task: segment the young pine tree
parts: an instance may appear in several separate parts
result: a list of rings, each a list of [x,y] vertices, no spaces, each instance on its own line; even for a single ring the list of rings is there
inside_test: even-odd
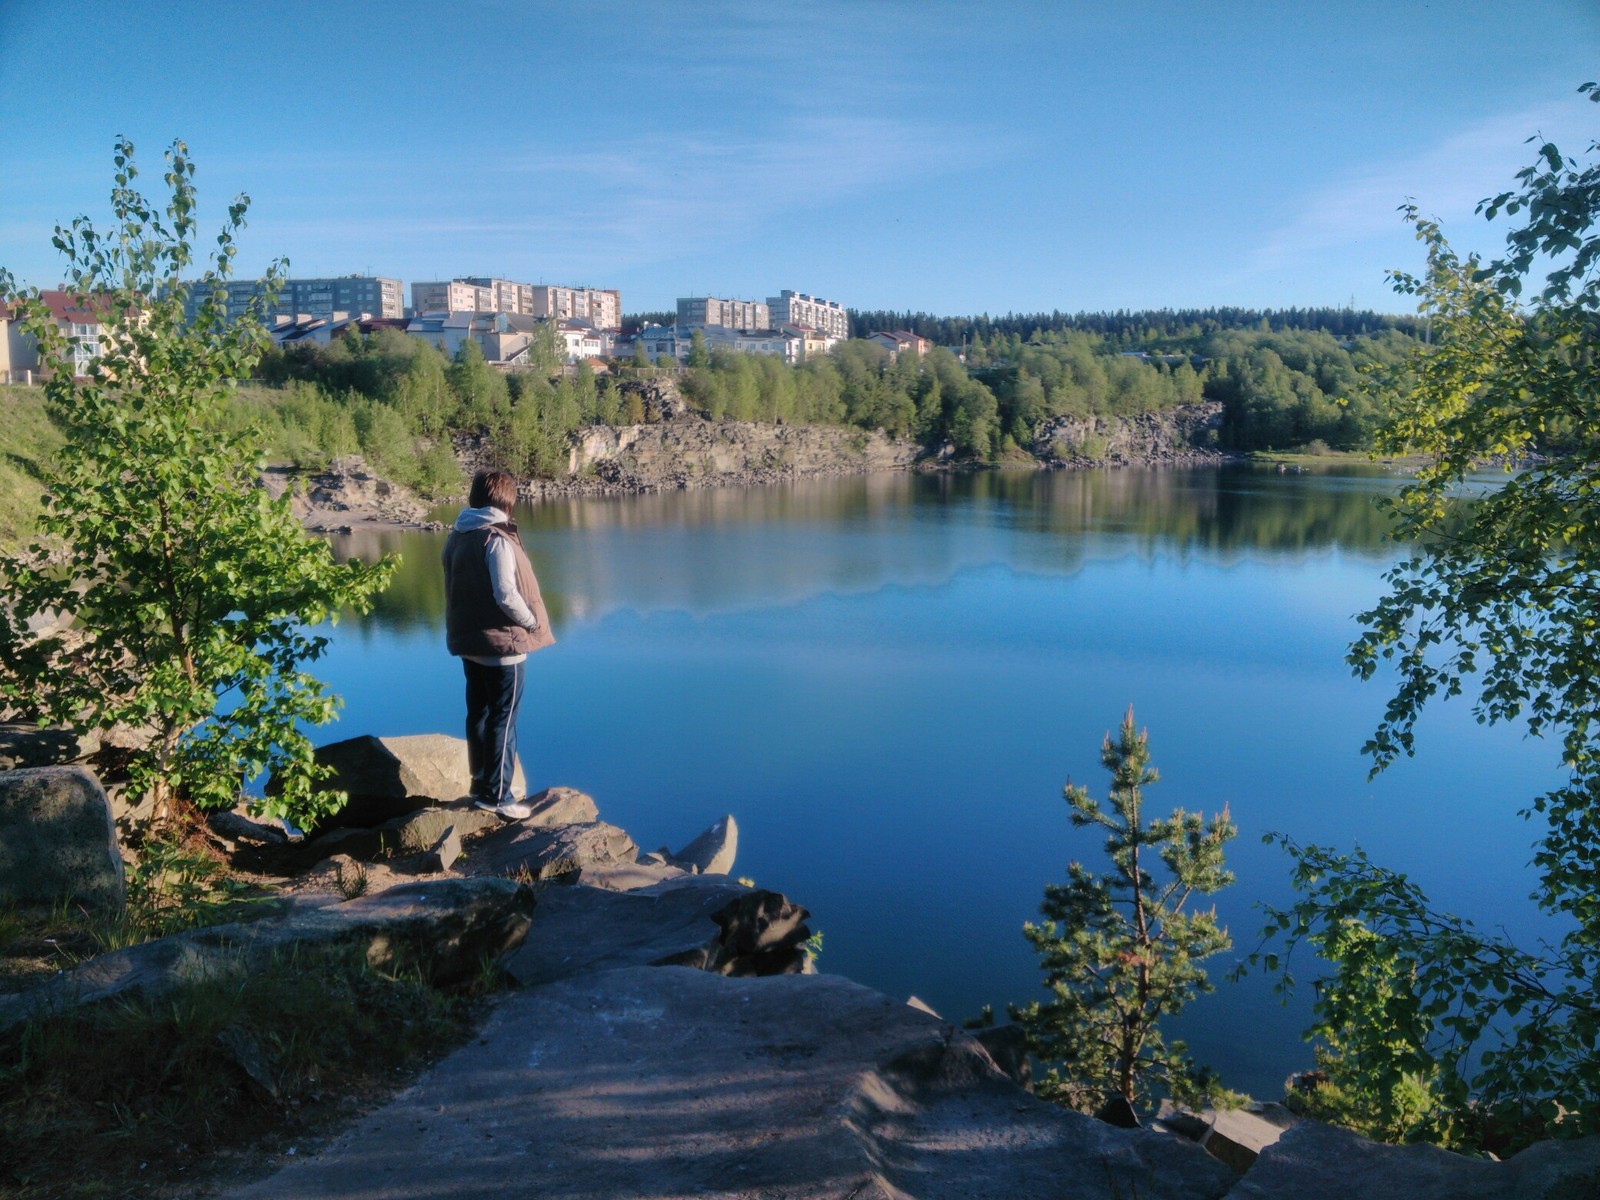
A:
[[[1047,885],[1041,910],[1047,922],[1024,925],[1024,934],[1040,956],[1050,999],[1011,1010],[1047,1072],[1038,1085],[1039,1094],[1071,1108],[1092,1113],[1116,1095],[1139,1108],[1158,1090],[1188,1102],[1226,1100],[1212,1073],[1192,1063],[1182,1042],[1165,1042],[1158,1023],[1211,987],[1199,962],[1232,944],[1213,911],[1186,911],[1190,897],[1215,892],[1233,881],[1223,864],[1223,846],[1236,832],[1226,810],[1210,819],[1178,809],[1168,819],[1144,820],[1142,790],[1160,778],[1149,764],[1148,731],[1136,731],[1131,706],[1115,739],[1107,733],[1101,759],[1113,777],[1106,806],[1090,798],[1086,789],[1068,784],[1063,791],[1074,827],[1104,829],[1110,870],[1098,875],[1077,861],[1069,864],[1067,882]]]

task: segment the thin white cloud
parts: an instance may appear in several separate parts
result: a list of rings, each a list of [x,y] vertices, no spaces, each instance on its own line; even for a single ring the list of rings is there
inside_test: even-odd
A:
[[[1391,238],[1399,228],[1398,208],[1405,202],[1415,203],[1424,216],[1442,221],[1448,234],[1482,222],[1473,215],[1479,200],[1512,187],[1516,173],[1535,159],[1538,146],[1526,140],[1536,134],[1561,146],[1568,154],[1579,154],[1593,141],[1594,128],[1580,121],[1595,111],[1582,101],[1488,119],[1456,132],[1422,154],[1404,160],[1374,164],[1336,180],[1305,198],[1299,212],[1288,222],[1269,233],[1247,260],[1252,273],[1288,269],[1377,237]]]
[[[359,217],[282,222],[263,221],[252,232],[296,244],[320,258],[324,246],[357,239],[379,253],[384,239],[400,245],[422,240],[507,264],[537,260],[540,274],[616,270],[671,258],[739,238],[781,236],[784,222],[804,221],[815,209],[894,188],[919,184],[999,160],[1015,149],[1005,136],[970,126],[937,128],[891,117],[793,116],[754,133],[712,137],[681,129],[609,142],[598,148],[555,153],[531,151],[467,169],[425,198],[417,188],[397,189],[406,206],[383,213],[365,205]],[[808,236],[829,237],[826,228]]]
[[[765,135],[715,139],[687,134],[622,143],[594,153],[529,156],[518,165],[543,197],[572,196],[574,203],[556,206],[565,218],[592,229],[595,223],[608,235],[650,239],[665,229],[696,240],[887,187],[913,184],[962,169],[1002,152],[1000,143],[969,128],[939,131],[896,119],[867,117],[799,117],[780,123]],[[606,210],[595,213],[591,198],[605,196]]]

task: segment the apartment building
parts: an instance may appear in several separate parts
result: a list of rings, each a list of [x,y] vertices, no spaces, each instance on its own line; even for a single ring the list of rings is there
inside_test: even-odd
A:
[[[617,330],[621,328],[620,292],[616,290],[550,285],[535,285],[531,288],[533,315],[561,319],[585,320],[599,330]]]
[[[757,301],[746,301],[708,297],[677,298],[677,324],[684,328],[707,327],[719,327],[743,330],[758,330],[773,328],[770,305]]]
[[[487,308],[479,310],[532,316],[540,315],[534,312],[533,289],[532,285],[494,277],[467,277],[465,282],[489,290],[490,302]]]
[[[405,316],[404,287],[400,280],[383,277],[350,275],[341,277],[288,279],[281,283],[274,303],[263,314],[268,317],[279,313],[331,319],[337,314],[353,317],[364,315],[380,318],[399,318]],[[233,280],[226,284],[226,317],[231,320],[245,315],[264,294],[265,285],[263,280]],[[193,319],[204,297],[192,290],[186,305],[188,318]]]
[[[847,338],[849,334],[848,315],[843,306],[836,302],[785,289],[776,297],[769,297],[768,301],[773,325],[808,326],[828,336],[839,339]]]
[[[411,286],[411,314],[416,315],[437,313],[497,311],[494,304],[495,293],[492,288],[474,280],[454,279],[441,281],[413,282]]]

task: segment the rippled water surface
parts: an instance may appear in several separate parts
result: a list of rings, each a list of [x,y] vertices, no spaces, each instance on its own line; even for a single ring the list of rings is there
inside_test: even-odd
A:
[[[1254,945],[1259,902],[1288,900],[1286,863],[1262,832],[1367,849],[1377,860],[1409,871],[1442,906],[1524,933],[1533,925],[1526,865],[1534,832],[1515,811],[1554,780],[1555,746],[1476,726],[1463,703],[1442,706],[1421,724],[1418,757],[1369,782],[1359,749],[1388,699],[1382,685],[1354,682],[1342,660],[1357,614],[1381,593],[1381,573],[1397,554],[1374,502],[1398,484],[1388,473],[1280,475],[1251,467],[1214,470],[870,476],[770,488],[547,503],[517,514],[561,641],[533,659],[519,734],[532,783],[579,786],[644,847],[679,846],[725,811],[742,827],[738,872],[806,904],[826,938],[821,965],[901,997],[915,993],[952,1021],[1036,995],[1039,971],[1019,929],[1070,859],[1100,863],[1098,839],[1070,828],[1060,790],[1068,778],[1105,795],[1098,743],[1131,702],[1164,780],[1146,793],[1151,810],[1229,808],[1241,831],[1228,856],[1238,881],[1216,900],[1241,952]],[[346,699],[344,719],[321,736],[460,730],[461,673],[443,647],[439,533],[341,538],[343,553],[400,552],[405,565],[375,614],[340,624],[321,672]],[[1218,990],[1187,1013],[1178,1031],[1233,1086],[1272,1098],[1290,1070],[1306,1065],[1304,1000],[1282,1008],[1259,979],[1229,986],[1217,959]]]

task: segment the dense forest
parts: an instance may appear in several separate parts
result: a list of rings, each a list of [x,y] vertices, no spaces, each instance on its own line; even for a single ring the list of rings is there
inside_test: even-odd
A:
[[[976,339],[987,340],[997,335],[1029,338],[1036,334],[1076,332],[1098,335],[1118,349],[1197,349],[1202,339],[1220,332],[1238,330],[1323,332],[1343,338],[1395,330],[1416,334],[1420,319],[1349,308],[1299,308],[1258,310],[1234,307],[1067,313],[1058,310],[1045,313],[944,317],[922,312],[883,310],[849,310],[851,337],[864,338],[881,331],[905,330],[946,346],[961,347]]]
[[[1018,458],[1031,451],[1043,423],[1060,416],[1123,416],[1209,400],[1223,404],[1222,447],[1243,451],[1366,447],[1382,412],[1359,385],[1365,367],[1402,360],[1418,331],[1414,321],[1346,310],[1289,310],[1278,313],[1214,310],[953,319],[889,313],[854,314],[857,324],[919,329],[956,344],[898,358],[870,341],[851,338],[828,354],[799,364],[724,351],[698,355],[690,368],[622,364],[600,376],[585,365],[566,375],[554,367],[503,372],[486,363],[471,343],[453,361],[422,341],[393,330],[346,336],[327,346],[268,351],[251,386],[241,388],[235,412],[265,430],[272,453],[304,465],[359,451],[383,474],[437,496],[461,487],[448,437],[455,431],[482,432],[510,470],[547,477],[565,470],[568,434],[585,425],[638,423],[648,416],[626,379],[671,371],[689,404],[713,419],[856,425],[936,446],[948,442],[959,456],[982,462]]]

